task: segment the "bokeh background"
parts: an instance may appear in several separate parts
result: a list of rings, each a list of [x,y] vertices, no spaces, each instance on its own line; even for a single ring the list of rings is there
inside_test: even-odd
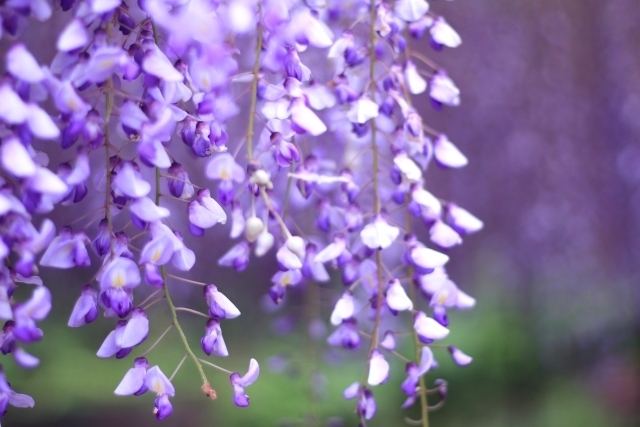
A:
[[[432,426],[619,427],[640,426],[640,2],[635,0],[458,0],[430,2],[463,35],[462,47],[436,54],[424,42],[412,48],[436,57],[463,91],[462,107],[436,112],[425,102],[420,108],[428,122],[444,130],[471,160],[463,171],[430,171],[443,196],[454,199],[483,219],[487,227],[455,250],[449,269],[452,278],[480,302],[474,311],[452,314],[452,340],[475,358],[472,366],[457,368],[444,356],[440,366],[428,379],[447,378],[451,397],[443,409],[431,415]],[[341,390],[362,373],[362,357],[327,351],[325,344],[308,339],[306,321],[299,322],[286,337],[278,334],[285,326],[320,314],[326,320],[341,285],[337,282],[313,299],[298,301],[304,309],[272,314],[258,310],[272,270],[263,262],[238,275],[214,265],[226,245],[226,237],[207,234],[207,238],[189,243],[212,260],[193,275],[201,280],[233,284],[224,290],[244,314],[224,324],[224,334],[233,358],[219,363],[243,373],[251,356],[259,359],[263,368],[260,380],[248,389],[252,406],[241,410],[232,405],[227,375],[211,370],[210,378],[220,397],[210,402],[200,393],[197,372],[187,360],[176,379],[175,413],[162,426],[254,426],[305,425],[356,426],[352,403],[342,400]],[[31,411],[11,408],[4,422],[9,426],[154,426],[153,397],[119,398],[112,392],[132,362],[130,357],[122,361],[97,359],[95,352],[113,324],[102,321],[77,330],[64,327],[81,283],[92,275],[82,271],[74,278],[48,270],[42,274],[55,296],[53,314],[41,325],[47,339],[29,348],[43,360],[38,370],[22,371],[7,357],[2,362],[14,387],[33,395],[37,403]],[[394,363],[391,381],[375,389],[379,412],[369,426],[401,426],[404,414],[418,419],[416,411],[400,412],[403,364]],[[184,354],[176,334],[171,333],[151,356],[170,373]],[[148,346],[171,321],[160,303],[151,309],[153,320]],[[184,318],[192,345],[197,346],[203,327],[201,319]],[[199,291],[174,289],[179,305],[200,299]],[[42,34],[26,34],[31,47]],[[60,223],[73,208],[68,206],[59,212]],[[40,31],[53,30],[59,24],[54,20]],[[400,351],[411,354],[408,339]]]

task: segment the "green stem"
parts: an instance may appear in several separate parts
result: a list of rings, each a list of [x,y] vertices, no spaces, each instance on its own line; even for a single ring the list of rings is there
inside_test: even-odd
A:
[[[208,397],[214,399],[218,396],[210,384],[203,369],[202,365],[189,345],[188,341],[180,324],[177,317],[177,313],[168,289],[166,268],[163,264],[160,269],[164,285],[163,286],[163,293],[169,307],[173,324],[178,332],[179,335],[188,355],[193,361],[199,373],[203,383],[201,388]],[[155,204],[160,207],[160,181],[161,173],[159,168],[155,168]],[[158,33],[155,23],[152,21],[153,34],[156,45],[158,44]]]
[[[377,279],[377,299],[374,328],[371,335],[371,339],[368,351],[364,374],[361,383],[364,387],[370,364],[372,351],[378,347],[379,331],[381,320],[381,310],[383,299],[383,284],[381,250],[376,250],[375,256]],[[370,22],[369,45],[369,56],[370,64],[369,73],[370,95],[372,101],[375,101],[376,91],[375,68],[375,48],[376,36],[375,25],[377,13],[376,0],[370,0]],[[377,130],[375,118],[370,120],[371,128],[371,142],[373,170],[373,182],[374,214],[379,216],[381,209],[378,174],[379,164],[379,156],[377,144]]]
[[[182,341],[188,355],[194,362],[203,382],[202,389],[209,397],[214,398],[216,397],[216,392],[212,389],[204,371],[202,365],[195,354],[192,350],[177,317],[177,311],[169,292],[167,281],[167,273],[164,265],[160,268],[163,281],[164,282],[163,289],[164,296],[167,302],[171,314],[172,322],[176,329]],[[160,196],[160,169],[156,168],[155,172],[156,190],[155,197],[156,205],[159,206]]]
[[[419,379],[419,389],[421,409],[421,423],[422,427],[429,427],[429,420],[428,415],[429,409],[427,395],[427,390],[425,377],[423,374]],[[412,327],[412,332],[414,344],[414,348],[416,363],[420,364],[421,350],[422,346],[415,328]],[[409,284],[410,298],[415,308],[417,302],[415,286],[412,282]],[[408,233],[411,233],[411,215],[407,210],[406,215],[406,223],[405,227]],[[413,278],[413,268],[408,266],[408,276]]]
[[[260,60],[263,43],[263,29],[261,21],[262,17],[262,5],[260,1],[258,3],[258,14],[259,16],[257,26],[257,41],[255,59],[253,69],[253,77],[251,89],[251,100],[246,137],[247,149],[247,156],[249,161],[253,161],[253,144],[254,124],[254,120],[256,112],[258,85],[258,76],[260,65]]]

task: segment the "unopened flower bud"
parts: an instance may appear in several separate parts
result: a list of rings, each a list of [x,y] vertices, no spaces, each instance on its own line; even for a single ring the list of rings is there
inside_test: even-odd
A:
[[[269,173],[263,169],[258,169],[252,174],[251,179],[251,183],[266,187],[268,189],[272,189],[273,185],[271,181]]]
[[[253,243],[258,237],[264,228],[264,224],[262,220],[256,216],[252,216],[246,220],[245,227],[245,236],[249,242]]]
[[[286,247],[301,259],[303,259],[305,255],[305,245],[304,241],[301,237],[297,236],[290,236],[286,242]]]

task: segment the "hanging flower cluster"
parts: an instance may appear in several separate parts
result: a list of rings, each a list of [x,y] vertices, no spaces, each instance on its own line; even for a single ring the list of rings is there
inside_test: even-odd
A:
[[[446,382],[438,379],[430,390],[424,376],[437,366],[432,349],[447,348],[457,365],[470,364],[471,358],[455,347],[435,343],[449,335],[447,309],[471,309],[476,303],[446,275],[447,251],[484,224],[464,208],[438,197],[425,173],[434,162],[445,170],[465,167],[468,158],[443,134],[424,123],[411,98],[426,93],[436,110],[460,104],[460,92],[445,70],[414,47],[429,44],[436,51],[457,47],[462,40],[444,18],[432,12],[426,0],[138,0],[63,0],[54,7],[68,19],[55,40],[56,56],[50,64],[42,64],[20,40],[25,30],[38,31],[38,21],[49,19],[54,8],[45,0],[10,0],[1,5],[2,28],[12,44],[6,56],[7,73],[0,83],[0,188],[0,258],[0,316],[6,321],[0,340],[0,348],[24,368],[36,367],[38,359],[22,347],[43,337],[35,322],[45,319],[51,307],[51,294],[38,277],[38,267],[91,269],[94,279],[77,285],[79,296],[67,324],[76,328],[95,321],[101,313],[114,327],[95,354],[102,358],[125,358],[149,337],[149,307],[160,302],[171,313],[172,323],[143,353],[139,353],[114,392],[122,396],[155,393],[155,414],[159,420],[171,415],[175,389],[171,381],[187,358],[196,365],[205,395],[217,397],[204,368],[214,367],[228,374],[236,406],[250,405],[244,389],[258,378],[259,364],[252,358],[246,375],[221,368],[201,357],[229,357],[222,330],[226,321],[241,315],[238,307],[223,294],[226,285],[187,278],[200,257],[184,243],[185,234],[209,240],[211,227],[227,228],[233,243],[217,263],[241,272],[257,257],[274,259],[271,282],[263,287],[275,304],[282,304],[291,288],[301,289],[337,279],[345,288],[327,317],[335,328],[326,339],[329,345],[355,350],[368,340],[363,377],[345,390],[344,398],[356,400],[356,412],[364,423],[377,412],[373,388],[389,380],[389,358],[399,356],[406,364],[406,376],[400,390],[406,394],[405,408],[419,401],[426,424],[428,392],[446,396]],[[170,378],[152,363],[154,347],[173,329],[177,332],[186,354]],[[175,286],[202,286],[204,311],[174,305],[170,292]],[[52,212],[57,206],[71,204],[97,202],[95,210],[69,216],[58,232],[50,219],[32,220]],[[190,313],[204,317],[200,350],[187,339],[178,317]],[[33,399],[13,392],[2,374],[0,401],[17,406],[33,406]],[[415,353],[409,358],[394,351],[401,330],[414,336]],[[34,288],[30,298],[16,302],[12,296],[19,283]],[[201,170],[210,182],[193,183],[189,175]],[[45,151],[69,160],[52,167]],[[246,132],[229,123],[247,118]],[[55,109],[47,113],[41,105],[48,100]],[[427,235],[432,248],[420,240]]]

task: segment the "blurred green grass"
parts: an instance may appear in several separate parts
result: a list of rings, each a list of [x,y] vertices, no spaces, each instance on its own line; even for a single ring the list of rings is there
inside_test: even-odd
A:
[[[441,367],[427,375],[430,384],[438,377],[449,381],[449,399],[443,409],[431,414],[432,425],[438,427],[471,426],[570,427],[625,427],[635,425],[632,415],[618,414],[602,402],[579,369],[559,370],[541,362],[537,328],[524,313],[487,296],[480,295],[481,305],[471,312],[451,313],[452,333],[447,342],[455,343],[475,358],[471,366],[460,368],[452,363],[445,348],[434,350]],[[308,418],[312,412],[324,423],[333,417],[340,417],[348,427],[357,425],[353,402],[342,399],[342,389],[362,377],[364,357],[344,353],[344,364],[328,363],[323,356],[328,347],[321,341],[313,345],[302,333],[302,324],[291,335],[275,338],[266,319],[274,316],[253,311],[233,320],[223,322],[223,330],[231,356],[227,359],[211,358],[214,363],[244,373],[250,357],[255,357],[261,364],[261,379],[246,389],[252,401],[249,408],[236,408],[231,402],[232,394],[226,374],[206,367],[211,382],[218,392],[218,399],[210,402],[199,390],[199,377],[190,360],[186,361],[174,380],[177,394],[173,400],[174,414],[161,424],[169,426],[246,426],[313,425]],[[42,359],[41,366],[31,371],[19,370],[8,356],[2,360],[8,377],[16,391],[31,394],[37,402],[33,409],[10,408],[5,421],[6,425],[51,426],[156,425],[153,413],[153,396],[149,393],[139,397],[118,397],[112,393],[136,355],[141,354],[162,332],[170,322],[166,308],[160,303],[151,309],[152,326],[148,340],[124,360],[96,358],[95,352],[114,322],[103,319],[79,329],[64,327],[72,301],[63,301],[42,326],[45,333],[45,340],[27,348]],[[392,367],[390,382],[374,388],[379,413],[369,426],[400,426],[404,416],[419,419],[417,406],[406,412],[399,409],[405,397],[399,389],[404,377],[404,362],[387,355]],[[180,339],[173,330],[148,356],[151,364],[158,364],[169,376],[184,354]],[[202,320],[185,314],[183,324],[192,347],[200,354],[199,341],[204,326]],[[283,354],[290,356],[289,367],[284,374],[268,369],[268,358]],[[317,369],[326,376],[326,390],[322,393],[311,393],[309,384],[311,376]],[[413,351],[410,339],[402,338],[398,351],[407,356]]]

